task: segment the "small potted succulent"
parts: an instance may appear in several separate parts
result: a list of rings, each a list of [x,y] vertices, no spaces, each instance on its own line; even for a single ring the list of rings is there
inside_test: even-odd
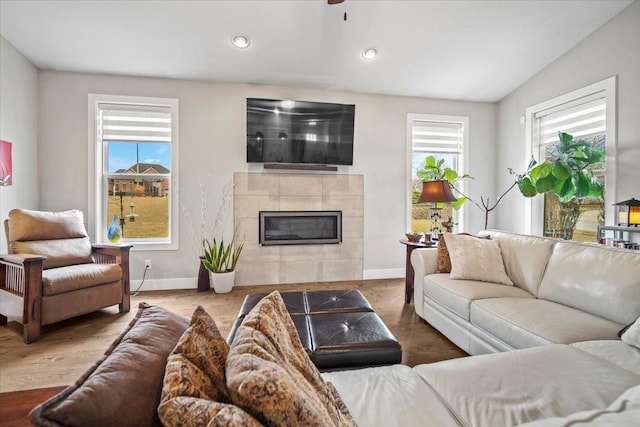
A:
[[[244,244],[236,245],[233,240],[226,245],[223,238],[219,242],[214,237],[213,241],[206,239],[203,240],[203,254],[201,261],[205,268],[208,270],[210,283],[216,293],[227,293],[231,291],[234,285],[236,266]]]

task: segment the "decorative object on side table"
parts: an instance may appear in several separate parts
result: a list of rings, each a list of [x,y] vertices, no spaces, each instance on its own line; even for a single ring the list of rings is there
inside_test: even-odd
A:
[[[434,180],[423,182],[423,188],[418,203],[434,202],[435,205],[431,212],[431,234],[438,234],[442,231],[440,226],[441,212],[441,208],[438,207],[438,203],[453,202],[457,200],[451,191],[451,187],[448,180]]]
[[[631,199],[620,202],[614,204],[616,207],[616,217],[618,220],[618,226],[633,226],[638,227],[640,224],[640,200],[636,200],[635,198],[631,198]]]
[[[411,242],[418,242],[422,239],[423,235],[422,233],[410,232],[412,233],[406,233],[407,240]]]

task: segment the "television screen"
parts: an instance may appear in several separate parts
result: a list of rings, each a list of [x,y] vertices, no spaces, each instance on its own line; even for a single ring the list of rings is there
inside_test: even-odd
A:
[[[293,163],[347,165],[353,165],[353,145],[355,105],[300,101],[247,98],[247,162],[278,163]]]

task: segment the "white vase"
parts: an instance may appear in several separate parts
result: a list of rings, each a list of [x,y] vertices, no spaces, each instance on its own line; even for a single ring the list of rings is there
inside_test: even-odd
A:
[[[231,291],[234,285],[235,271],[223,273],[217,273],[209,272],[209,278],[211,286],[216,293],[227,293]]]

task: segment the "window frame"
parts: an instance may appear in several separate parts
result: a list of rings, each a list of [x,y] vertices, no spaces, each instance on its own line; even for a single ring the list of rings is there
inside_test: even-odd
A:
[[[540,147],[535,140],[536,114],[554,108],[558,108],[566,104],[571,105],[580,99],[593,97],[604,98],[606,106],[606,159],[604,203],[605,207],[605,225],[613,225],[615,221],[615,209],[613,205],[617,199],[616,184],[617,156],[617,141],[616,112],[617,108],[616,97],[617,77],[614,76],[526,108],[525,113],[525,152],[526,158],[524,164],[528,164],[532,157],[540,162]],[[525,198],[524,230],[528,234],[542,235],[544,224],[543,218],[544,212],[544,198],[536,196],[532,198]]]
[[[88,94],[88,134],[89,142],[88,157],[89,204],[88,215],[88,228],[93,240],[99,243],[109,243],[107,236],[107,228],[111,221],[107,218],[105,196],[108,192],[108,178],[103,172],[103,163],[107,154],[106,144],[98,138],[99,133],[97,128],[99,124],[98,117],[100,104],[110,104],[140,106],[163,107],[171,109],[171,170],[169,214],[170,221],[168,238],[131,239],[125,242],[133,244],[132,251],[147,250],[177,250],[179,246],[179,212],[178,191],[179,161],[178,157],[179,137],[179,99],[167,98],[128,96],[97,94]]]
[[[462,125],[462,147],[461,151],[458,155],[458,168],[457,172],[461,176],[468,173],[469,167],[468,159],[469,139],[469,117],[465,116],[440,115],[421,113],[407,113],[406,138],[406,195],[405,193],[406,207],[405,226],[406,232],[411,232],[412,216],[412,182],[413,174],[412,170],[413,166],[412,156],[413,150],[413,140],[412,135],[413,123],[417,121],[453,123]],[[468,203],[465,203],[458,211],[454,210],[454,221],[458,223],[454,227],[454,231],[467,229]],[[467,194],[468,190],[467,182],[462,179],[456,186],[463,194]],[[460,194],[454,194],[458,197]]]

